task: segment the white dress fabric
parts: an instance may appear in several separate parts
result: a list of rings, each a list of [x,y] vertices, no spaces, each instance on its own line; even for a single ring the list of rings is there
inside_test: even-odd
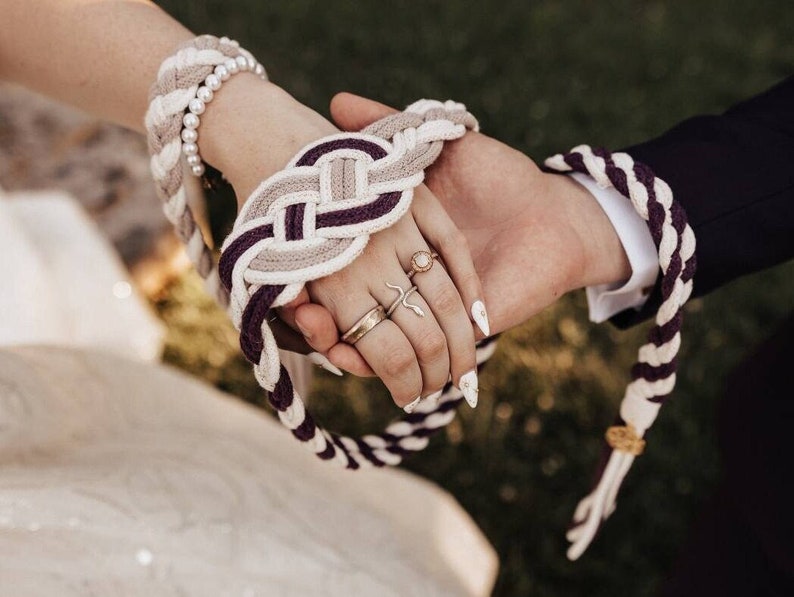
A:
[[[72,278],[85,289],[106,287],[86,280],[110,254],[107,246],[95,253],[80,275],[71,275],[78,266],[63,249],[57,264],[41,257],[46,238],[32,241],[22,225],[10,225],[11,218],[0,217],[0,273],[14,276],[0,290],[3,313],[0,346],[0,596],[135,596],[446,595],[488,595],[498,566],[495,553],[475,524],[449,494],[432,484],[400,470],[341,471],[310,454],[273,418],[184,374],[148,361],[159,342],[157,334],[143,341],[128,327],[128,335],[95,335],[96,347],[87,349],[86,330],[92,326],[106,330],[123,316],[115,309],[96,308],[92,319],[78,330],[51,314],[70,311],[64,286]],[[21,346],[21,338],[62,346]],[[129,315],[127,321],[141,329],[143,319]],[[127,305],[125,298],[104,305]]]

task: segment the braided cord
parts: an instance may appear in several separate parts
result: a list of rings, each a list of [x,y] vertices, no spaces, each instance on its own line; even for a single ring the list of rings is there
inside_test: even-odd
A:
[[[355,439],[332,433],[318,426],[293,386],[289,374],[280,362],[276,342],[268,322],[273,309],[294,299],[307,282],[333,273],[349,265],[364,250],[370,235],[393,224],[409,210],[414,188],[424,180],[424,170],[438,158],[445,140],[458,139],[478,124],[460,103],[419,100],[404,111],[377,122],[358,134],[339,134],[308,145],[280,172],[262,182],[243,205],[230,235],[224,243],[218,267],[186,201],[181,158],[183,152],[182,121],[202,81],[229,58],[252,56],[229,39],[201,36],[166,60],[160,68],[146,116],[152,172],[167,215],[211,294],[226,308],[240,333],[241,349],[253,364],[255,376],[282,423],[317,456],[349,469],[398,464],[407,453],[424,449],[431,434],[452,421],[463,394],[449,382],[437,402],[422,401],[412,413],[389,425],[383,433]],[[495,352],[495,339],[482,341],[476,350],[478,367]]]
[[[643,450],[644,442],[641,438],[654,422],[659,410],[672,391],[676,380],[677,354],[681,344],[682,308],[691,295],[696,264],[694,233],[688,223],[685,211],[674,199],[670,187],[645,165],[635,161],[626,153],[611,153],[603,149],[580,145],[563,155],[559,154],[544,161],[546,166],[559,172],[575,171],[591,176],[603,188],[612,187],[630,199],[637,213],[646,221],[659,254],[659,263],[662,273],[661,289],[662,301],[646,344],[639,349],[637,362],[632,368],[632,381],[628,384],[620,409],[621,420],[627,425],[610,429],[606,437],[612,449],[605,468],[594,490],[580,502],[574,515],[574,527],[566,535],[572,543],[567,556],[574,561],[584,552],[595,536],[601,524],[614,510],[618,491],[635,458]]]
[[[195,98],[198,88],[217,66],[223,64],[227,59],[249,55],[237,45],[228,40],[205,35],[195,39],[163,62],[158,72],[157,80],[150,93],[150,104],[145,117],[150,157],[150,168],[156,184],[158,194],[163,201],[165,215],[173,225],[177,235],[185,246],[188,256],[203,279],[208,291],[224,309],[228,304],[228,293],[220,283],[211,250],[198,225],[188,204],[181,161],[183,142],[181,135],[183,120],[191,100]]]

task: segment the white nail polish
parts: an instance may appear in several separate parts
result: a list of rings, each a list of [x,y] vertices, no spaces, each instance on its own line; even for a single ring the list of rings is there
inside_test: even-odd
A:
[[[471,314],[475,322],[485,336],[490,336],[490,328],[487,314],[483,301],[477,300],[471,305]]]
[[[434,406],[438,406],[439,400],[443,393],[443,389],[438,391],[427,396],[425,399],[426,400]]]
[[[318,352],[310,352],[308,356],[312,363],[319,366],[324,369],[338,376],[343,376],[343,372],[337,367],[330,362],[325,356]]]
[[[467,402],[471,408],[476,408],[478,401],[478,380],[476,369],[468,372],[461,377],[458,386]]]
[[[413,412],[416,407],[420,402],[422,400],[422,396],[418,396],[418,397],[408,404],[403,407],[404,411],[409,414]]]

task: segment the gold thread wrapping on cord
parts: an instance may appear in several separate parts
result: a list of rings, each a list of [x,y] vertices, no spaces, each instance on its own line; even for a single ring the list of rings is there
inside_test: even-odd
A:
[[[646,443],[644,439],[640,438],[635,429],[630,423],[624,426],[615,426],[609,427],[605,435],[606,441],[613,449],[631,454],[635,456],[641,455],[645,448]]]

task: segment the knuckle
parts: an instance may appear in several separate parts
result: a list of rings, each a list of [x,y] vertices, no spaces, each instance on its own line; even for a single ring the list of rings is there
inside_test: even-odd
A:
[[[462,251],[468,252],[468,243],[464,234],[457,227],[451,227],[450,229],[444,232],[441,238],[441,247],[446,251],[448,250],[454,253]]]
[[[446,355],[447,351],[447,342],[443,333],[439,330],[424,334],[417,346],[417,353],[422,362],[434,362]]]
[[[473,290],[479,295],[480,281],[479,276],[475,270],[471,269],[466,271],[460,275],[460,287],[466,289]]]
[[[398,349],[391,352],[388,357],[384,362],[383,367],[383,373],[388,378],[401,378],[406,376],[413,368],[415,364],[415,358],[413,354],[407,350],[403,349]]]
[[[453,285],[445,285],[437,291],[432,300],[433,311],[438,315],[443,317],[455,314],[461,307],[461,299]]]

